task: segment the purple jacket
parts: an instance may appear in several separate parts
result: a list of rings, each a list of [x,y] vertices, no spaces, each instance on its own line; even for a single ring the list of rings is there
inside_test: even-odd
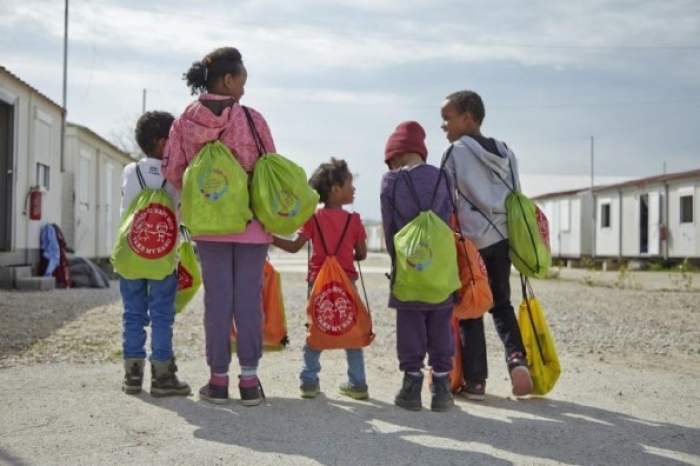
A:
[[[383,175],[380,194],[382,221],[387,250],[392,259],[392,265],[394,260],[394,235],[422,211],[430,209],[449,225],[451,216],[454,210],[451,192],[451,184],[444,172],[432,165],[421,164],[410,168],[404,168],[388,172]],[[436,304],[431,304],[415,301],[400,301],[390,294],[389,307],[398,309],[435,310],[450,308],[454,305],[454,297],[450,297],[442,303]],[[411,179],[420,202],[420,208],[416,203],[405,176],[409,175]]]

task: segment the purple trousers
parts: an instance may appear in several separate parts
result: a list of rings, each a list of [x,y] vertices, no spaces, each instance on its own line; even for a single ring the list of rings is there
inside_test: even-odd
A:
[[[432,368],[434,372],[451,372],[453,365],[453,359],[455,352],[455,345],[452,324],[452,316],[453,310],[451,306],[449,308],[434,310],[426,310],[404,309],[397,307],[396,313],[397,331],[397,352],[401,372],[419,372],[424,366],[425,355],[428,354],[428,363]]]
[[[206,343],[206,359],[212,373],[227,373],[231,360],[231,329],[235,322],[236,331],[237,353],[240,366],[257,367],[263,351],[263,321],[261,295],[263,283],[263,270],[269,244],[256,244],[202,241],[197,241],[197,247],[201,262],[204,291],[204,324]]]

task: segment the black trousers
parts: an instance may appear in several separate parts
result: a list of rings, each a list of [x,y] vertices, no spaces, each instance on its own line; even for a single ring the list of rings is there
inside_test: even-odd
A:
[[[518,352],[526,355],[514,309],[511,300],[511,289],[510,285],[511,263],[509,255],[509,245],[506,239],[479,251],[485,263],[494,300],[493,306],[490,310],[497,332],[505,348],[505,360],[512,354]],[[487,356],[483,317],[476,319],[459,320],[460,335],[462,342],[462,360],[465,379],[475,382],[484,381],[488,378]]]

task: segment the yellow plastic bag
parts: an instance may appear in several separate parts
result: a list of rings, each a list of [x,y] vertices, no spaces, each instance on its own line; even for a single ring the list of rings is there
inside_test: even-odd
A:
[[[533,395],[545,395],[553,389],[559,379],[561,368],[554,341],[549,330],[545,317],[539,302],[533,292],[528,280],[521,275],[521,281],[523,293],[523,299],[519,308],[519,325],[533,383]]]
[[[182,311],[197,293],[202,283],[201,269],[197,255],[186,230],[182,229],[183,236],[178,247],[179,262],[178,267],[178,286],[175,299],[175,306],[176,314]]]

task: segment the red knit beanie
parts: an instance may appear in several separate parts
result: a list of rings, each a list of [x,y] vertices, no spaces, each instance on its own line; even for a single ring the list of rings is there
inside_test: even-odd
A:
[[[385,151],[385,163],[388,163],[393,158],[402,154],[409,153],[415,153],[419,154],[424,162],[427,158],[427,149],[425,145],[425,132],[422,126],[418,122],[412,121],[406,121],[399,124],[394,132],[389,138],[386,144]]]

